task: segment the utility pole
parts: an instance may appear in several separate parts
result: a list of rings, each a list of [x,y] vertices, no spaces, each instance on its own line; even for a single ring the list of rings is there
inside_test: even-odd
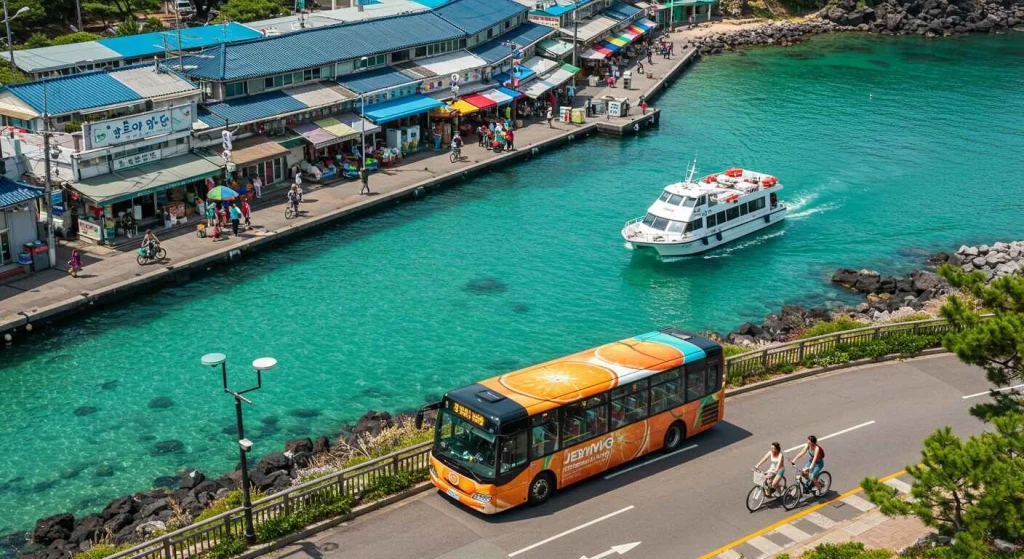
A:
[[[9,60],[11,71],[16,70],[11,30],[10,29],[10,18],[8,14],[7,2],[4,0],[3,4],[4,14],[4,22],[6,26],[6,33],[9,52]]]
[[[81,0],[76,0],[77,27],[79,32],[83,32],[85,31],[83,27],[81,12]]]
[[[49,117],[47,107],[47,92],[46,83],[44,79],[43,86],[43,131],[44,171],[45,175],[44,184],[44,193],[45,203],[47,210],[47,240],[49,264],[52,269],[56,266],[56,244],[54,235],[53,216],[52,189],[52,182],[50,153],[50,141],[51,133],[49,129]]]
[[[578,50],[578,22],[579,18],[578,13],[578,0],[573,1],[574,6],[573,15],[574,24],[573,47],[573,66],[578,68],[577,56]],[[575,91],[576,83],[576,73],[574,73],[572,79],[572,85]]]

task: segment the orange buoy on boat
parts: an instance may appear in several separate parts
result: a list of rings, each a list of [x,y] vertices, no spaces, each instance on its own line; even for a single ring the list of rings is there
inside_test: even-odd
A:
[[[707,183],[716,183],[717,181],[717,175],[709,175],[704,178],[704,182]]]
[[[744,171],[740,168],[733,168],[726,170],[724,174],[728,177],[735,178],[741,177]]]
[[[774,186],[777,182],[777,181],[776,177],[770,176],[765,178],[762,181],[762,185],[765,187],[769,187]]]

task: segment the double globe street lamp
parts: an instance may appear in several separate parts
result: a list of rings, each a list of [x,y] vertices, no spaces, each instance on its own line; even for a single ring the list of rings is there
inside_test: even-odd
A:
[[[244,515],[244,538],[247,543],[251,544],[255,543],[255,539],[247,462],[247,454],[252,448],[252,442],[245,438],[243,420],[242,403],[253,404],[251,400],[246,398],[242,395],[259,389],[262,385],[262,372],[268,371],[276,367],[277,363],[276,359],[267,357],[257,359],[252,362],[252,366],[256,373],[257,379],[257,385],[238,391],[229,388],[226,365],[226,356],[221,353],[211,353],[203,356],[201,360],[203,365],[214,368],[220,366],[222,373],[223,391],[234,396],[242,479],[241,479]]]

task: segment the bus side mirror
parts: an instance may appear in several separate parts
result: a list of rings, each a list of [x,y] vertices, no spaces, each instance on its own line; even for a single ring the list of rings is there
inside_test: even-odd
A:
[[[435,410],[440,408],[441,402],[435,402],[421,406],[417,412],[415,416],[415,427],[417,430],[422,429],[424,420],[425,413],[428,411]]]
[[[424,417],[424,413],[423,410],[418,410],[415,417],[415,428],[418,430],[422,429]]]

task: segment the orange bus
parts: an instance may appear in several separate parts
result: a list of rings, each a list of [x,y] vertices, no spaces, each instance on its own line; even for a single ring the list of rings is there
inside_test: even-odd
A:
[[[555,491],[656,450],[677,451],[685,439],[706,430],[722,419],[724,411],[724,360],[720,344],[676,328],[666,328],[488,379],[444,394],[442,401],[424,408],[439,409],[429,467],[432,484],[453,499],[477,511],[492,514],[524,503],[541,504]]]

